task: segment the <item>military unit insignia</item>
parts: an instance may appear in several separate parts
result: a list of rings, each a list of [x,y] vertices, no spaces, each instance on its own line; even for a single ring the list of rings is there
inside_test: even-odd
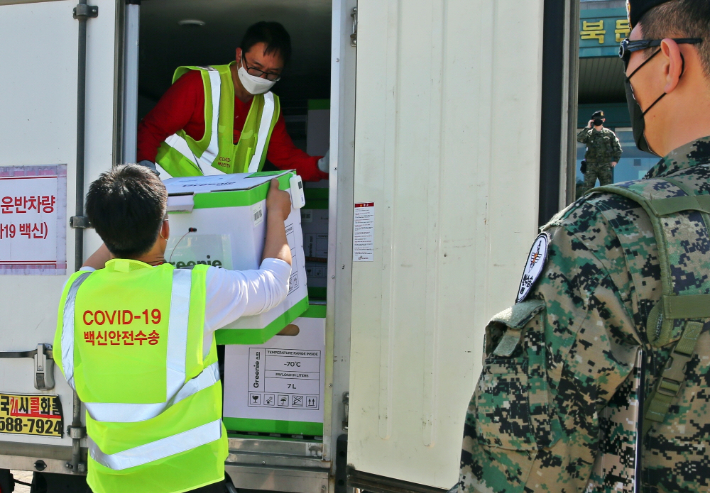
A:
[[[525,300],[534,284],[540,276],[547,259],[550,236],[546,233],[541,233],[535,240],[529,253],[516,298],[516,304]]]

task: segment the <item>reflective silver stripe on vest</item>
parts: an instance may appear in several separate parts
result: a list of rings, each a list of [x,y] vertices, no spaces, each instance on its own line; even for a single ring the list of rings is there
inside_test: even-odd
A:
[[[253,173],[258,171],[270,127],[274,112],[275,106],[273,93],[269,91],[264,96],[264,106],[258,133],[256,149],[248,168],[248,172]]]
[[[76,295],[81,284],[87,279],[91,272],[87,272],[75,278],[67,294],[63,311],[61,343],[62,347],[62,366],[64,370],[65,378],[70,386],[75,390],[74,379],[74,340],[75,318],[75,305]]]
[[[192,270],[174,269],[171,296],[168,330],[167,353],[167,373],[166,377],[167,389],[167,401],[171,400],[185,383],[186,377],[186,371],[187,343],[189,316]]]
[[[220,439],[222,430],[221,419],[214,421],[187,431],[114,454],[106,454],[102,452],[93,440],[89,437],[89,452],[92,459],[106,467],[115,470],[122,470],[142,465],[193,449]]]
[[[189,382],[185,383],[186,375],[187,342],[192,270],[174,269],[173,276],[168,331],[166,370],[166,399],[163,403],[145,404],[117,403],[84,403],[92,418],[98,421],[119,422],[123,423],[144,421],[158,415],[177,401],[176,397],[183,391],[180,401],[202,389],[196,387],[197,383],[207,383],[214,375],[214,369],[209,371],[205,370]],[[190,389],[195,389],[191,394],[187,393]],[[183,392],[185,386],[188,390]],[[218,368],[217,379],[219,379]]]
[[[220,379],[218,363],[214,363],[205,369],[196,377],[188,381],[171,400],[162,403],[152,404],[101,403],[85,403],[87,410],[92,418],[97,421],[124,423],[145,421],[157,416],[173,405],[217,383]]]
[[[189,160],[195,162],[204,173],[206,168],[211,167],[219,152],[218,128],[219,116],[219,104],[221,96],[221,80],[219,72],[215,69],[211,67],[206,67],[210,81],[212,97],[212,111],[211,134],[210,142],[208,147],[199,158],[193,152],[185,139],[177,134],[173,134],[165,140],[165,143],[179,152]]]

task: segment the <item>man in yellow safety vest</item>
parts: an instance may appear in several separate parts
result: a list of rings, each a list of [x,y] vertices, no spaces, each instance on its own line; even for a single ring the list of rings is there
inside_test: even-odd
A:
[[[295,169],[305,181],[319,181],[328,177],[329,156],[311,156],[296,147],[287,132],[279,98],[270,90],[280,79],[291,54],[290,36],[280,23],[262,21],[248,28],[232,62],[224,65],[178,67],[173,76],[173,84],[156,105],[141,121],[138,128],[137,158],[140,164],[157,170],[173,177],[261,171],[266,159],[280,169]]]
[[[224,462],[227,456],[227,436],[221,421],[222,395],[214,332],[242,316],[264,312],[278,305],[287,296],[292,257],[286,239],[284,222],[291,210],[290,198],[273,180],[267,198],[267,232],[260,270],[234,271],[197,264],[192,270],[178,269],[165,262],[164,255],[170,230],[166,214],[168,193],[159,178],[144,166],[124,165],[102,174],[90,187],[86,203],[87,215],[104,243],[65,284],[60,303],[58,325],[54,343],[54,358],[67,380],[85,404],[89,452],[87,481],[94,493],[224,492]]]

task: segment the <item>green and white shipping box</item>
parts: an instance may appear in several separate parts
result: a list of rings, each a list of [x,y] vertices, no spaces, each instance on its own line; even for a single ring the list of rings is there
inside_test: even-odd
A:
[[[242,270],[258,269],[260,265],[266,232],[266,209],[265,202],[271,179],[278,178],[280,189],[290,191],[290,180],[294,172],[276,172],[173,178],[164,181],[168,194],[168,208],[171,234],[166,251],[166,260],[173,265],[184,267],[196,264],[206,264],[227,269]],[[274,309],[259,315],[243,317],[215,333],[217,344],[262,344],[308,310],[308,298],[300,210],[293,208],[285,223],[287,237],[293,259],[288,297]]]
[[[311,297],[325,298],[325,293],[318,297],[319,291],[324,291],[327,286],[328,233],[329,210],[325,208],[320,208],[312,206],[318,202],[309,200],[309,193],[314,190],[306,188],[306,194],[307,206],[301,209],[301,222],[302,228],[307,280]]]
[[[278,334],[262,345],[230,345],[225,348],[223,421],[229,433],[252,432],[323,436],[325,376],[325,317],[326,307],[322,305],[311,305],[309,310],[287,327],[284,335]]]

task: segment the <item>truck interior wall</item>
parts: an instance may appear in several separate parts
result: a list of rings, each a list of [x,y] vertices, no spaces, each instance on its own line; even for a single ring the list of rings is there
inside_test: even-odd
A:
[[[140,23],[138,117],[142,118],[151,110],[170,85],[175,68],[182,65],[226,64],[234,60],[235,52],[247,27],[256,22],[264,20],[282,22],[292,39],[292,59],[273,90],[280,98],[287,130],[295,145],[313,155],[323,154],[327,151],[329,136],[339,135],[344,143],[342,147],[331,140],[331,163],[334,170],[345,162],[351,173],[331,173],[330,188],[327,181],[316,184],[306,182],[307,210],[312,202],[307,191],[312,188],[326,188],[317,197],[318,206],[335,212],[341,180],[350,185],[350,193],[341,197],[351,205],[354,119],[354,49],[348,45],[351,17],[338,0],[282,0],[265,2],[257,0],[209,0],[198,2],[187,0],[151,0],[141,4]],[[341,280],[346,273],[341,269],[338,273],[340,284],[328,283],[329,298],[326,337],[327,364],[324,415],[323,460],[331,460],[334,452],[330,444],[343,432],[342,395],[347,389],[347,376],[349,361],[349,333],[343,333],[344,323],[335,334],[335,296],[348,301],[338,312],[349,321],[349,279]],[[350,110],[338,120],[321,122],[317,144],[313,145],[312,108],[329,106],[328,101],[339,96],[348,98]],[[336,222],[334,213],[325,228],[350,230],[347,211],[343,220]],[[335,271],[335,235],[329,235],[329,251],[333,253],[326,263],[329,274]],[[351,251],[348,232],[342,231],[338,248]],[[334,56],[334,50],[353,49],[350,62],[345,63],[347,56]],[[345,40],[341,48],[337,48],[331,38],[336,30]],[[205,22],[202,26],[180,26],[182,20],[195,20]],[[341,69],[347,71],[349,87],[342,87]],[[334,58],[344,61],[340,66],[332,64]],[[357,4],[354,0],[345,3]],[[268,161],[265,170],[270,170]],[[334,362],[334,351],[338,361]]]
[[[513,303],[527,253],[535,236],[538,216],[543,1],[495,0],[359,0],[357,92],[354,203],[374,203],[374,261],[353,263],[352,300],[349,465],[358,471],[444,489],[450,489],[457,480],[464,416],[481,365],[483,330],[489,318]]]

